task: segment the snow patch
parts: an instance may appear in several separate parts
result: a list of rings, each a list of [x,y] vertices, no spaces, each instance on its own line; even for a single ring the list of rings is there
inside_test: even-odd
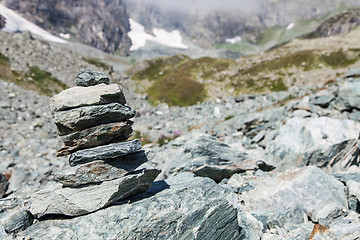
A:
[[[242,41],[242,38],[239,36],[229,39],[226,39],[226,42],[233,44],[237,43]]]
[[[148,40],[164,45],[176,48],[185,49],[189,49],[186,45],[182,43],[182,38],[180,32],[176,30],[169,32],[162,29],[154,28],[153,31],[154,35],[146,33],[144,27],[133,19],[129,18],[131,32],[128,32],[128,36],[131,40],[132,44],[129,51],[133,51],[145,46],[147,40]]]
[[[70,39],[70,34],[69,33],[65,33],[64,35],[64,33],[60,33],[59,36],[64,39],[68,39],[66,40]]]
[[[29,31],[34,35],[46,40],[59,43],[67,43],[67,41],[55,36],[34,24],[25,19],[10,9],[1,4],[0,5],[0,14],[6,18],[6,23],[5,28],[2,29],[2,31],[9,32],[18,32]]]
[[[290,23],[287,27],[287,31],[288,30],[292,29],[295,25],[294,23]]]

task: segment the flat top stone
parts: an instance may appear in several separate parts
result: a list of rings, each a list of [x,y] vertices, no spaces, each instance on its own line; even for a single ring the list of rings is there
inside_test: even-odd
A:
[[[125,104],[126,102],[121,86],[117,84],[105,85],[107,84],[99,84],[99,85],[87,87],[80,87],[78,86],[67,89],[52,97],[51,108],[52,111],[61,111],[79,107],[84,106],[103,104],[114,102],[118,103]]]

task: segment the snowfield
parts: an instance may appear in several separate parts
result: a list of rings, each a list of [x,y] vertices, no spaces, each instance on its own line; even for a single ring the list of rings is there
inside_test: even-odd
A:
[[[186,45],[182,43],[182,38],[179,31],[175,30],[170,32],[168,32],[162,29],[154,28],[153,31],[153,35],[146,33],[144,28],[141,24],[130,18],[129,19],[131,31],[127,33],[130,39],[131,39],[132,45],[130,48],[130,52],[141,48],[145,46],[147,40],[152,41],[164,45],[171,47],[183,49],[189,49]]]
[[[12,10],[8,8],[1,4],[0,5],[0,14],[4,17],[6,18],[6,23],[5,28],[2,29],[2,31],[11,32],[17,32],[30,31],[33,35],[43,39],[46,40],[59,43],[67,43],[67,41],[55,36],[34,24],[30,22],[16,13]]]

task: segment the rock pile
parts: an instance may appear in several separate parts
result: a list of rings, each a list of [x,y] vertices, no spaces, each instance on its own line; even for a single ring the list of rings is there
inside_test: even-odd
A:
[[[98,210],[124,198],[144,192],[149,188],[160,171],[155,169],[144,169],[140,165],[147,161],[146,155],[141,149],[141,144],[139,140],[127,140],[132,131],[130,118],[134,117],[136,112],[130,107],[125,105],[126,101],[121,87],[116,84],[109,84],[109,79],[104,73],[86,69],[79,72],[76,78],[76,86],[61,92],[52,98],[51,109],[54,113],[58,134],[63,139],[64,145],[58,152],[58,156],[70,155],[69,163],[72,168],[59,171],[54,173],[54,178],[63,185],[47,190],[38,191],[32,198],[31,213],[38,217],[51,214],[58,214],[70,216],[77,216]]]

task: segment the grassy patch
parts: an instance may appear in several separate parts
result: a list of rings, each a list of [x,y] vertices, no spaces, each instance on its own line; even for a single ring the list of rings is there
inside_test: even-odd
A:
[[[9,59],[0,53],[0,78],[7,81],[12,82],[21,87],[38,92],[40,94],[48,96],[52,96],[67,88],[67,85],[63,83],[56,78],[51,75],[51,73],[42,70],[36,66],[32,66],[28,68],[30,69],[26,73],[18,71],[12,71],[10,67]]]
[[[21,81],[24,86],[27,86],[28,89],[31,89],[36,91],[43,95],[52,96],[67,88],[67,85],[63,83],[59,80],[57,78],[53,77],[51,73],[45,71],[36,66],[32,66],[28,68],[30,69],[29,70],[25,75],[25,79],[17,80],[19,82]]]
[[[233,115],[228,115],[230,116],[225,117],[224,121],[226,121],[231,119],[235,116]]]
[[[136,139],[140,140],[141,144],[144,145],[152,143],[152,142],[147,134],[144,134],[139,131],[135,131],[132,135],[133,136],[129,138],[132,139]]]
[[[105,63],[98,59],[92,58],[90,58],[82,57],[82,59],[90,64],[101,68],[105,70],[111,70],[112,68],[112,66],[111,66],[106,63]]]
[[[337,68],[346,67],[352,64],[353,64],[359,60],[359,55],[357,54],[351,54],[351,51],[347,52],[349,53],[347,54],[342,50],[338,50],[338,51],[330,53],[329,55],[322,55],[320,56],[320,60],[329,66],[333,68]]]
[[[164,76],[158,80],[149,88],[147,92],[149,96],[149,100],[154,104],[162,102],[166,102],[169,106],[184,106],[193,105],[203,101],[206,97],[206,93],[204,85],[196,81],[193,77],[190,72],[184,70],[187,68],[183,65],[175,69]]]

